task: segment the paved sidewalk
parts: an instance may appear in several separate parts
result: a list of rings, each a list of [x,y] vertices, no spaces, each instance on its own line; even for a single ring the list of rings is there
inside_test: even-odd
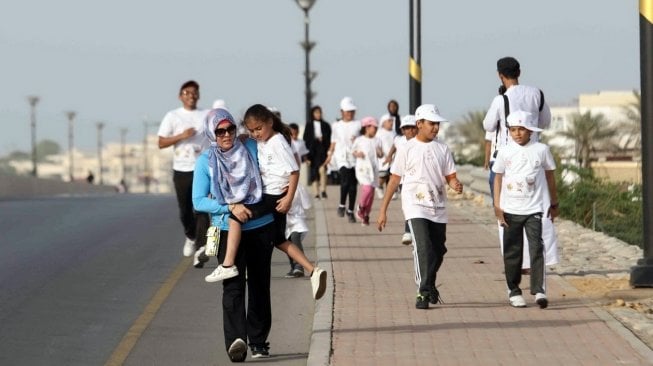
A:
[[[528,291],[528,277],[523,278],[522,285],[529,307],[523,309],[511,308],[508,304],[496,232],[478,220],[479,213],[470,211],[480,209],[449,202],[449,223],[447,227],[447,254],[438,275],[437,285],[445,303],[426,310],[415,309],[416,286],[414,282],[412,247],[400,244],[403,225],[400,200],[393,201],[388,212],[388,225],[382,234],[374,226],[380,202],[375,200],[371,220],[374,225],[351,224],[336,215],[339,187],[329,186],[329,199],[315,202],[316,243],[320,264],[330,270],[330,288],[324,298],[317,302],[313,336],[308,364],[357,365],[496,365],[510,364],[531,365],[653,365],[653,352],[606,312],[594,306],[561,277],[553,275],[547,277],[549,308],[538,309]],[[331,352],[329,356],[329,329]]]

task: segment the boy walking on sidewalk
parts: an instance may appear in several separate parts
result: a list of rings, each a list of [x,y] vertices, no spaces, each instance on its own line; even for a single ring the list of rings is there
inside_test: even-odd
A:
[[[437,108],[431,104],[426,104],[417,108],[415,115],[417,130],[417,135],[398,150],[390,171],[391,175],[381,206],[377,222],[379,231],[383,230],[387,222],[386,212],[393,195],[403,177],[401,195],[402,209],[406,220],[408,221],[414,244],[413,252],[415,269],[415,278],[418,288],[416,309],[428,309],[429,303],[434,304],[441,302],[438,290],[436,288],[436,274],[443,262],[444,255],[447,251],[445,244],[447,216],[446,205],[446,184],[460,194],[463,190],[463,186],[456,176],[456,170],[452,155],[447,145],[435,139],[439,130],[439,123],[446,120],[440,116]]]
[[[514,307],[527,307],[519,286],[521,281],[521,268],[523,257],[523,236],[524,230],[528,239],[531,270],[530,281],[530,290],[540,308],[546,308],[548,304],[546,293],[544,246],[542,238],[542,222],[544,210],[547,210],[546,215],[552,219],[558,216],[558,207],[554,173],[556,163],[547,145],[531,140],[531,133],[543,131],[536,126],[538,118],[531,113],[523,111],[516,111],[508,114],[507,121],[510,135],[514,142],[509,144],[499,151],[492,169],[496,174],[494,184],[494,210],[500,225],[504,227],[503,242],[503,250],[505,277],[509,292],[509,304]],[[551,202],[544,202],[547,191]]]

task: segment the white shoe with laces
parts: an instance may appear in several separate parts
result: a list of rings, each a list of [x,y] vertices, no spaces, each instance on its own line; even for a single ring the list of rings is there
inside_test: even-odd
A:
[[[186,238],[183,248],[183,254],[186,258],[192,256],[195,252],[195,241],[188,238]]]
[[[210,283],[224,280],[238,276],[239,272],[235,265],[228,267],[223,267],[222,265],[218,265],[218,266],[212,273],[205,277],[205,281]]]
[[[412,243],[412,238],[413,240],[411,233],[404,233],[402,237],[402,244],[404,245],[408,245]]]
[[[513,296],[509,297],[509,301],[511,306],[513,307],[520,308],[524,308],[526,307],[526,303],[522,295],[515,295],[517,296]]]

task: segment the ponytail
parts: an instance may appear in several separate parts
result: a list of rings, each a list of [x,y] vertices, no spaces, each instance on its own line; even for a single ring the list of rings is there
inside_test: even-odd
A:
[[[291,145],[291,137],[290,128],[275,114],[271,111],[265,106],[261,104],[255,104],[248,108],[245,114],[243,119],[246,124],[248,120],[254,120],[261,121],[267,123],[272,121],[272,126],[273,130],[277,132],[282,134],[286,141]]]

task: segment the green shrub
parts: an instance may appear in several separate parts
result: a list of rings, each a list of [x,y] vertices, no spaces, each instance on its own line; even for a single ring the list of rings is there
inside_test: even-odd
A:
[[[642,189],[641,185],[635,185],[631,183],[611,183],[594,177],[590,169],[563,166],[562,169],[556,169],[560,212],[562,217],[575,222],[585,227],[592,228],[641,248],[643,244]],[[565,169],[575,172],[580,177],[577,181],[567,184],[562,181],[560,171]]]

